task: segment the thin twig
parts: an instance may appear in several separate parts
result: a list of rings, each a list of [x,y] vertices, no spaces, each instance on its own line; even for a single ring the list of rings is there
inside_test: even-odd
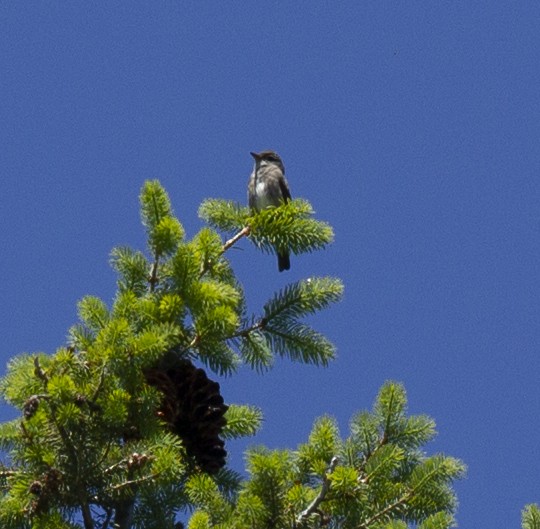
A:
[[[35,368],[34,373],[36,377],[43,381],[46,387],[47,381],[48,383],[48,378],[45,371],[41,368],[39,360],[40,359],[36,356],[34,359],[34,364]]]
[[[144,454],[133,453],[108,467],[103,470],[104,474],[108,475],[114,471],[118,468],[124,466],[130,470],[131,470],[135,467],[139,467],[150,460],[156,459],[152,456],[148,456]]]
[[[105,448],[100,458],[96,464],[96,467],[100,467],[107,458],[111,448],[113,445],[113,441],[109,439]]]
[[[109,488],[112,492],[124,488],[128,488],[129,492],[127,497],[116,504],[114,526],[118,529],[130,529],[132,525],[133,516],[139,485],[144,482],[155,478],[161,474],[159,472],[137,479],[129,479],[124,482]],[[149,457],[144,454],[132,453],[127,460],[121,460],[118,464],[127,463],[128,477],[132,477],[136,469],[140,468],[148,461]]]
[[[197,334],[187,346],[179,351],[180,356],[182,356],[190,350],[197,346],[199,343],[201,338],[199,334]]]
[[[297,524],[300,525],[312,514],[316,512],[319,512],[317,508],[324,501],[325,497],[328,492],[330,488],[330,483],[329,474],[333,472],[339,462],[339,458],[336,456],[334,456],[331,461],[329,466],[325,472],[322,483],[321,489],[318,494],[312,502],[306,509],[301,512],[297,519]]]
[[[154,257],[154,261],[152,265],[151,270],[149,281],[150,285],[150,292],[153,292],[158,282],[158,277],[159,255],[156,253]]]
[[[140,478],[126,481],[117,485],[111,487],[111,490],[115,491],[123,488],[137,485],[156,478],[162,473],[158,472]]]
[[[128,462],[128,458],[125,458],[104,469],[103,472],[105,475],[109,474],[115,470],[119,467],[124,465],[127,466]]]
[[[241,337],[244,337],[248,335],[252,332],[258,330],[263,329],[266,322],[266,321],[263,317],[262,319],[250,326],[240,330],[237,332],[231,335],[226,338],[228,340]]]
[[[412,497],[414,493],[409,491],[400,498],[391,504],[387,505],[384,509],[375,514],[370,518],[357,527],[359,529],[368,529],[374,522],[378,520],[389,512],[398,507]]]
[[[360,529],[368,529],[371,524],[379,519],[391,511],[395,509],[409,500],[416,494],[416,491],[420,489],[426,481],[428,481],[432,475],[436,474],[435,469],[432,472],[425,476],[415,488],[410,489],[406,492],[398,499],[392,503],[388,505],[382,510],[375,514],[370,518],[357,527]]]
[[[251,230],[250,226],[246,226],[239,232],[237,234],[227,241],[225,243],[222,247],[222,253],[226,252],[229,248],[233,246],[238,240],[245,236],[248,236]]]
[[[239,240],[243,237],[249,235],[250,231],[250,227],[246,226],[239,232],[233,237],[227,241],[223,244],[221,250],[221,254],[223,254]],[[213,264],[212,260],[207,259],[201,266],[201,269],[199,275],[200,280],[210,269]]]
[[[90,402],[95,403],[98,397],[99,393],[103,386],[105,379],[105,375],[106,369],[105,364],[104,364],[100,374],[100,378],[97,386],[92,397],[91,396]]]

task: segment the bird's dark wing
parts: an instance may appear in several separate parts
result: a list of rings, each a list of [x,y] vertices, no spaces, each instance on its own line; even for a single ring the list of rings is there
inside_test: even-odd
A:
[[[287,182],[284,177],[280,177],[282,178],[279,178],[279,184],[284,201],[285,202],[292,199],[290,191]]]

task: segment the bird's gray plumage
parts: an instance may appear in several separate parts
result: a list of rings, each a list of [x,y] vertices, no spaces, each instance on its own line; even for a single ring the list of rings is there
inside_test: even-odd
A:
[[[250,153],[255,160],[255,165],[248,184],[248,197],[249,207],[257,212],[270,206],[277,206],[290,200],[291,196],[285,175],[285,171],[283,163],[279,155],[272,151],[264,151],[260,153]],[[280,272],[290,268],[290,261],[288,252],[286,253],[278,253],[278,267]]]

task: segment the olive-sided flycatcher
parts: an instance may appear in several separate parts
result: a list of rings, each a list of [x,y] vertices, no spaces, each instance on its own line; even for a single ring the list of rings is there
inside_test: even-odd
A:
[[[291,196],[285,174],[284,164],[278,154],[272,151],[264,151],[260,153],[250,153],[255,160],[255,165],[248,184],[248,198],[249,206],[252,210],[259,211],[269,206],[277,206],[290,200]],[[278,267],[280,272],[284,270],[290,269],[290,265],[289,252],[278,253]]]

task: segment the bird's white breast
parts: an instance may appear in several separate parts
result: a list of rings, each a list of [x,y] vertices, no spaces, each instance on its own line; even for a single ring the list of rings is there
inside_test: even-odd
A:
[[[267,187],[264,181],[262,181],[259,179],[256,184],[255,189],[255,191],[256,195],[260,196],[265,194],[266,192],[266,187]]]
[[[258,180],[255,186],[255,190],[256,200],[257,209],[261,210],[264,209],[270,205],[272,205],[271,197],[267,191],[267,186],[265,182]]]

